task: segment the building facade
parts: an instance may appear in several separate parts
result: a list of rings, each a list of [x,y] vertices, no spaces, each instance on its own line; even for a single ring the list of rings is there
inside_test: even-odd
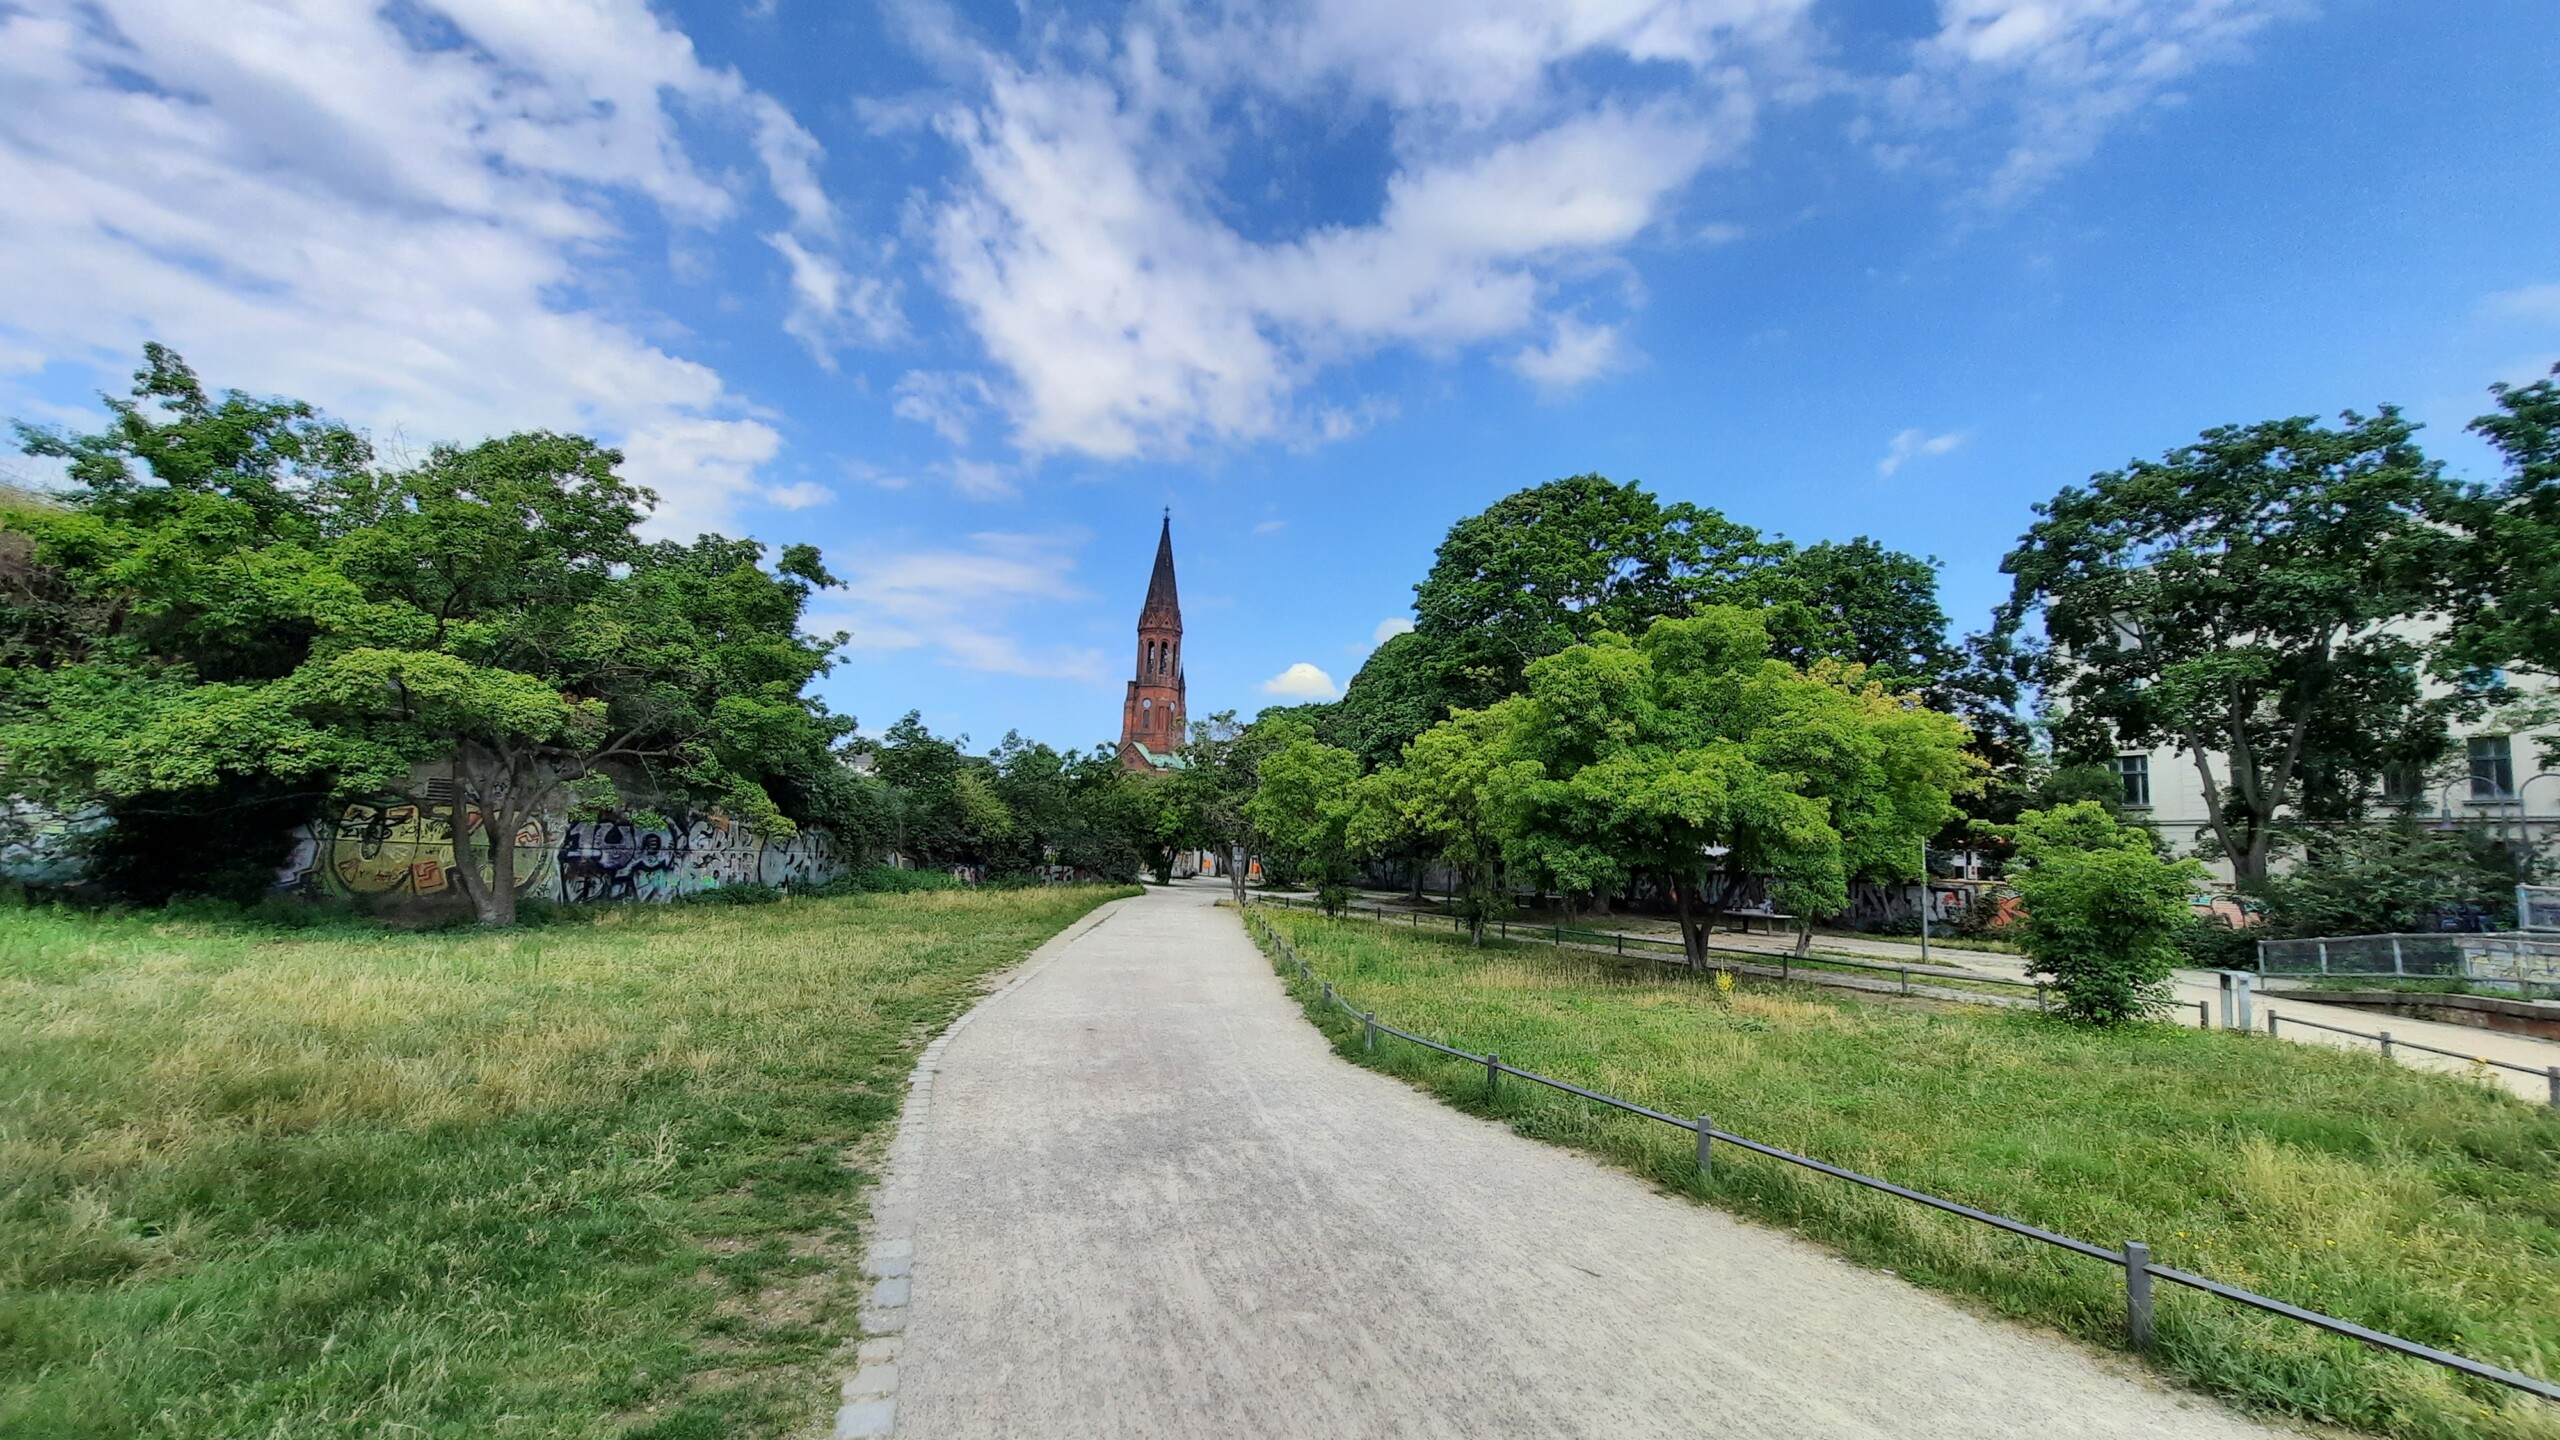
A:
[[[1183,630],[1175,574],[1168,512],[1161,531],[1146,594],[1138,619],[1135,671],[1127,686],[1119,754],[1122,766],[1132,770],[1161,770],[1180,767],[1176,752],[1185,737],[1186,712],[1182,649]]]
[[[2475,830],[2548,855],[2560,844],[2560,770],[2542,762],[2544,753],[2560,745],[2560,726],[2521,726],[2495,713],[2453,725],[2447,758],[2424,774],[2389,777],[2383,800],[2410,809],[2422,823]],[[2164,746],[2148,750],[2122,749],[2113,760],[2125,819],[2151,826],[2176,853],[2192,853],[2211,830],[2203,782],[2192,754],[2179,747]],[[2547,679],[2517,676],[2511,681],[2528,694],[2548,694],[2556,687]],[[2208,759],[2217,781],[2228,781],[2227,756],[2209,751]],[[2233,872],[2226,860],[2211,863],[2215,878],[2227,884]]]

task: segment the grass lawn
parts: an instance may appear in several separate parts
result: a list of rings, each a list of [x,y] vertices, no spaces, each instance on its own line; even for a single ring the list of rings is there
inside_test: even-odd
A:
[[[853,1228],[871,1144],[894,1120],[914,1053],[1000,970],[1116,891],[1065,889],[850,897],[731,908],[618,908],[586,922],[505,934],[263,929],[242,924],[20,910],[0,913],[0,1433],[13,1437],[644,1436],[656,1440],[821,1432],[834,1403],[828,1361],[854,1326]]]
[[[2362,1054],[2158,1024],[2092,1034],[2035,1014],[1869,998],[1745,978],[1732,994],[1651,964],[1521,942],[1474,951],[1445,935],[1269,908],[1263,912],[1352,1004],[1409,1030],[1679,1115],[1711,1114],[1721,1128],[2106,1245],[2141,1238],[2162,1262],[2533,1375],[2560,1377],[2560,1114],[2463,1079],[2408,1070]],[[1533,1136],[1583,1148],[1674,1190],[1813,1236],[1856,1260],[2109,1348],[2122,1344],[2122,1271],[1726,1146],[1711,1182],[1696,1177],[1691,1135],[1515,1081],[1488,1105],[1481,1070],[1390,1039],[1364,1058],[1356,1022],[1327,1014],[1318,1020],[1342,1051]],[[2560,1407],[2162,1283],[2156,1362],[2182,1379],[2250,1406],[2400,1436],[2560,1437]]]

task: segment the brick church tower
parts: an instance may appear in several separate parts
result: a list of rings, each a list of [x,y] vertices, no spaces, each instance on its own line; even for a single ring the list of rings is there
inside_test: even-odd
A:
[[[1173,753],[1185,738],[1185,686],[1181,652],[1182,631],[1167,510],[1146,595],[1138,620],[1136,674],[1127,687],[1119,755],[1123,767],[1133,770],[1162,770],[1179,764]]]

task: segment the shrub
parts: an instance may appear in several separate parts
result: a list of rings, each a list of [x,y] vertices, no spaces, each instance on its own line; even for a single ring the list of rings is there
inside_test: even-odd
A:
[[[2030,973],[2049,981],[2061,994],[2063,1015],[2080,1024],[2114,1025],[2160,1009],[2168,1000],[2167,980],[2181,957],[2175,940],[2192,926],[2191,895],[2205,877],[2201,864],[2163,857],[2147,831],[2122,825],[2098,802],[2083,801],[2022,814],[2013,830],[2018,855],[2010,876],[2025,911],[2020,940],[2030,960]]]
[[[2256,969],[2256,943],[2265,933],[2259,926],[2240,930],[2219,914],[2195,915],[2175,937],[2174,942],[2186,966],[2202,969]]]

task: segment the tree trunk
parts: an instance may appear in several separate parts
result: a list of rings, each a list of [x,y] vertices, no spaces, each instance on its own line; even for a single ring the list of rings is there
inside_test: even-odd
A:
[[[1685,956],[1691,969],[1701,971],[1705,968],[1708,946],[1693,912],[1693,886],[1683,881],[1672,884],[1675,909],[1682,935]]]

